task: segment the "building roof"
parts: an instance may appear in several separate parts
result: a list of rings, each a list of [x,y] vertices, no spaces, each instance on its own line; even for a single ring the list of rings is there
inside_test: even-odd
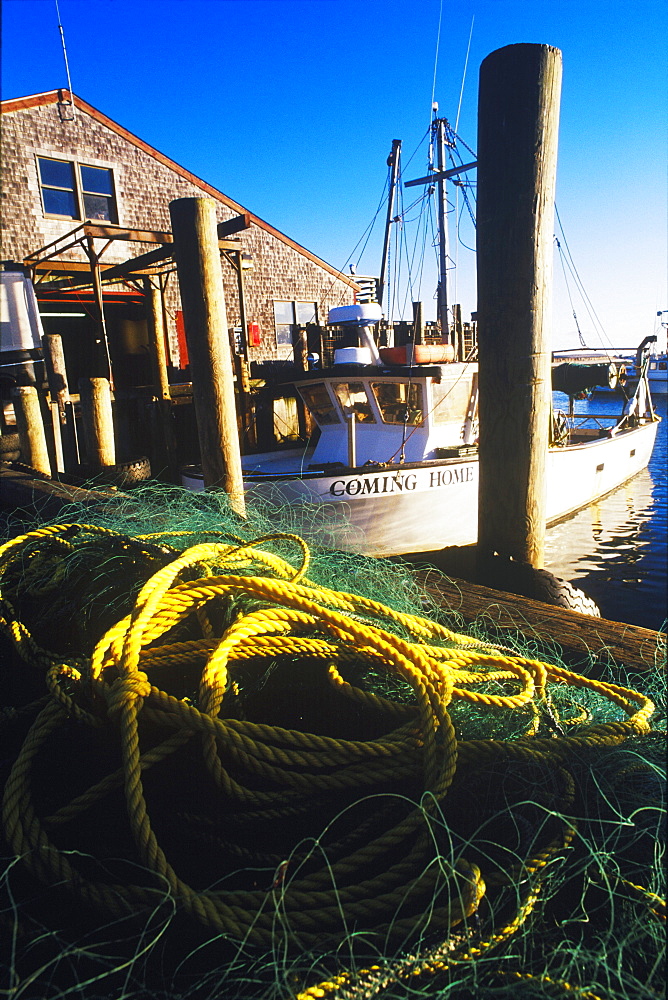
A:
[[[358,286],[353,278],[338,270],[309,251],[259,217],[254,214],[141,139],[76,95],[72,94],[66,89],[59,89],[38,94],[11,99],[0,102],[0,110],[3,114],[46,105],[73,102],[74,106],[140,149],[200,189],[207,195],[220,202],[239,214],[248,213],[252,224],[256,225],[357,290]]]

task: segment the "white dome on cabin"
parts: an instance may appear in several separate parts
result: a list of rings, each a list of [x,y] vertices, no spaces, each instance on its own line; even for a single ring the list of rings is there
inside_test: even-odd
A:
[[[328,315],[328,325],[344,325],[367,326],[372,325],[378,322],[382,319],[382,307],[377,303],[359,303],[359,304],[337,307],[330,309]]]

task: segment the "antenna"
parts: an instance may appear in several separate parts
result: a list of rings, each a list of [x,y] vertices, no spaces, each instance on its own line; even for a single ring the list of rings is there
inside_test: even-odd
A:
[[[75,118],[75,108],[68,60],[63,26],[62,26],[58,0],[55,0],[55,4],[58,22],[58,26],[61,38],[63,52],[69,93],[70,97],[71,114],[71,118],[65,118],[61,116],[61,121],[73,121]],[[67,102],[59,102],[62,104]]]

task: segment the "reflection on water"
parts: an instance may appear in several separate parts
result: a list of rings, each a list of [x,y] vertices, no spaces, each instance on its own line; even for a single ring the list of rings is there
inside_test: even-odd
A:
[[[659,630],[667,617],[667,474],[666,465],[668,421],[666,417],[666,397],[662,396],[654,405],[662,419],[649,468],[600,501],[547,531],[545,566],[554,574],[572,582],[597,602],[604,617]],[[603,413],[616,411],[610,399],[595,400],[576,404],[578,412]],[[554,403],[564,410],[563,399]]]

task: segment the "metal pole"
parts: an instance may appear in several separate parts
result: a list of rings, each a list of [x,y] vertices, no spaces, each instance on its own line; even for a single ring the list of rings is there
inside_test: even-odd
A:
[[[393,219],[395,197],[400,164],[401,140],[394,139],[392,143],[392,149],[387,161],[391,169],[390,184],[389,188],[387,214],[380,276],[378,280],[377,298],[379,305],[383,303],[389,254],[390,230]]]
[[[437,182],[438,188],[439,260],[439,277],[437,307],[437,314],[440,325],[441,335],[446,343],[450,343],[448,315],[447,269],[448,255],[447,200],[446,179],[440,175]],[[446,164],[445,143],[445,131],[446,119],[435,119],[437,138],[437,169],[440,174],[444,173]]]

